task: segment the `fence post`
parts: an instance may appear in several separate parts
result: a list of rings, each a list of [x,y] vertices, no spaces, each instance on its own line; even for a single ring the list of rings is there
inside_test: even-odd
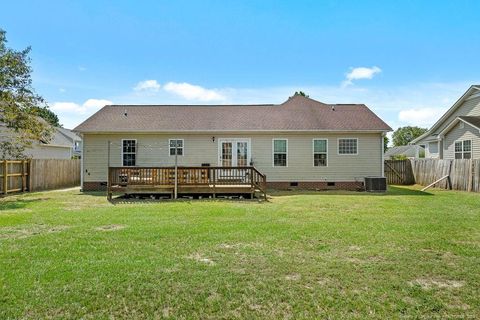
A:
[[[467,191],[470,192],[472,191],[473,179],[474,172],[473,167],[473,159],[469,159],[469,169],[468,174],[469,178],[468,180]]]
[[[29,192],[32,192],[34,188],[33,187],[33,180],[32,169],[34,160],[29,160],[28,167],[28,188]]]
[[[3,163],[3,193],[6,195],[8,192],[8,161],[5,159]]]

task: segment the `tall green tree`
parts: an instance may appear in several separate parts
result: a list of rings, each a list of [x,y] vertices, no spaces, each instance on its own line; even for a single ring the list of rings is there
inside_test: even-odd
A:
[[[52,126],[57,127],[61,127],[62,125],[60,124],[58,116],[46,106],[42,107],[34,107],[32,111],[49,123]]]
[[[410,142],[423,134],[428,131],[428,129],[415,126],[404,126],[406,127],[401,127],[394,131],[394,132],[392,136],[393,145],[396,146],[401,146],[408,145]]]
[[[384,151],[385,153],[388,149],[389,140],[388,136],[385,135],[384,138]]]
[[[0,158],[14,158],[23,157],[24,150],[36,141],[49,141],[52,133],[51,127],[47,122],[40,118],[40,110],[49,109],[42,97],[36,94],[32,86],[32,81],[31,77],[32,69],[30,65],[31,60],[29,59],[30,47],[20,51],[16,51],[7,47],[6,32],[0,28],[0,123],[9,130],[2,129],[2,138],[0,142]]]
[[[306,92],[300,91],[296,91],[294,94],[294,96],[299,95],[305,97],[309,98],[308,97],[310,96],[305,93]]]

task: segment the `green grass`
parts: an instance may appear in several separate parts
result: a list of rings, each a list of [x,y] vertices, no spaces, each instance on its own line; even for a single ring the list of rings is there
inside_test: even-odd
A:
[[[412,188],[392,187],[386,195],[320,192],[304,193],[280,192],[273,195],[268,203],[249,201],[108,202],[103,194],[82,194],[77,191],[34,193],[0,199],[0,319],[78,318],[91,319],[114,318],[322,318],[480,318],[480,194],[434,190],[424,193]]]

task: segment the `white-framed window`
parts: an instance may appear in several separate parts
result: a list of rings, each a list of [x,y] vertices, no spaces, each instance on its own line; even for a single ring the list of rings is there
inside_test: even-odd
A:
[[[169,139],[169,154],[170,156],[174,156],[175,154],[175,147],[177,150],[177,155],[179,156],[183,156],[184,152],[184,140],[182,139]]]
[[[462,140],[460,141],[455,141],[455,159],[471,159],[472,155],[472,141],[470,140]]]
[[[338,141],[338,154],[341,155],[357,155],[358,153],[358,139],[356,138],[339,138]]]
[[[328,166],[328,140],[326,139],[313,139],[313,166],[316,167]]]
[[[286,139],[274,139],[272,140],[273,148],[273,166],[276,167],[287,167],[288,165],[288,140]]]
[[[136,162],[137,140],[133,139],[122,139],[122,165],[125,166],[136,166]]]

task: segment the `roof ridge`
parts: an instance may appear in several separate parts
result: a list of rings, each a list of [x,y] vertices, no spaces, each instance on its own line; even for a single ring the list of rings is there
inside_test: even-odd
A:
[[[279,104],[114,104],[110,105],[105,105],[105,107],[125,107],[129,106],[150,107],[212,107],[233,106],[279,106]]]

